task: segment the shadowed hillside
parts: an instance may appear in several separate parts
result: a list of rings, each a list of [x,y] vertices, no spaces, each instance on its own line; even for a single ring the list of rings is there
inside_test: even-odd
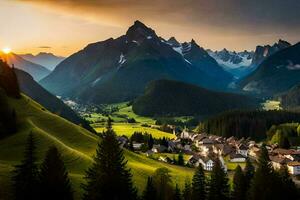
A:
[[[175,81],[165,80],[153,81],[148,85],[143,95],[136,99],[133,104],[133,111],[139,115],[150,116],[176,116],[199,115],[197,116],[209,115],[227,110],[242,108],[246,109],[258,107],[258,101],[257,99],[237,94],[226,93],[211,91],[197,86]]]

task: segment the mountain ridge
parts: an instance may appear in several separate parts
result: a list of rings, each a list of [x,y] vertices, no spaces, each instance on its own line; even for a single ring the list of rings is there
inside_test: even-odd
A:
[[[209,56],[205,50],[196,44],[194,40],[188,43],[184,43],[184,49],[186,54],[181,54],[173,49],[173,47],[157,35],[154,30],[148,27],[139,21],[135,21],[125,34],[115,39],[111,38],[106,40],[90,44],[83,49],[72,55],[59,64],[54,71],[39,82],[46,88],[54,94],[75,99],[79,101],[97,103],[111,103],[132,100],[143,92],[144,88],[148,82],[160,79],[171,79],[178,80],[218,90],[222,90],[227,89],[227,85],[231,82],[232,76],[221,68],[214,59]],[[202,55],[197,59],[193,55]]]

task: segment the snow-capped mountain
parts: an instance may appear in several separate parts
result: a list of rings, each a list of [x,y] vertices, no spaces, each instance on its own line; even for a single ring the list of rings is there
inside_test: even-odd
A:
[[[180,43],[174,38],[166,40],[158,36],[153,29],[144,25],[141,21],[136,21],[128,30],[126,34],[115,39],[111,38],[107,40],[90,44],[80,51],[72,55],[59,64],[50,75],[40,82],[43,86],[56,95],[74,98],[81,101],[97,103],[106,103],[126,101],[131,100],[142,94],[146,86],[149,82],[162,79],[170,79],[190,83],[211,89],[222,90],[226,90],[228,85],[233,79],[232,75],[224,70],[218,64],[211,56],[193,40],[189,42]]]
[[[208,50],[209,55],[213,57],[220,65],[226,68],[231,68],[233,69],[238,68],[244,66],[250,66],[252,62],[252,59],[254,52],[245,51],[241,52],[229,51],[228,50],[224,48],[223,50],[214,52],[210,50]]]
[[[207,50],[208,54],[216,60],[219,65],[223,67],[223,69],[235,76],[238,79],[245,76],[253,71],[254,69],[252,65],[252,60],[254,53],[255,52],[250,51],[246,51],[240,52],[230,51],[224,48],[223,50],[219,51],[217,51]]]

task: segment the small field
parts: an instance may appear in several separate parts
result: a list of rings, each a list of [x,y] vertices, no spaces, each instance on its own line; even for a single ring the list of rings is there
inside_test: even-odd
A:
[[[131,124],[127,123],[113,123],[113,128],[117,135],[121,136],[124,135],[128,137],[129,137],[135,132],[141,132],[145,133],[146,132],[150,134],[155,138],[160,138],[164,137],[169,138],[171,139],[175,137],[173,134],[167,133],[159,130],[155,128],[145,127],[142,126],[142,124],[138,123]],[[105,129],[105,124],[101,125],[103,126],[97,127],[93,126],[95,130],[99,133],[103,132]]]
[[[264,110],[280,110],[282,109],[280,103],[281,105],[280,101],[270,100],[265,101],[267,102],[262,103],[262,106]]]
[[[155,125],[155,119],[141,116],[137,115],[132,111],[132,107],[127,105],[127,103],[122,103],[118,104],[113,104],[110,106],[118,106],[119,110],[115,112],[113,112],[110,116],[113,121],[113,128],[119,136],[125,135],[125,136],[129,137],[135,132],[141,132],[145,133],[146,132],[150,134],[155,138],[160,138],[165,137],[171,139],[175,137],[173,134],[165,132],[158,130],[158,126]],[[105,125],[108,117],[98,113],[95,113],[88,115],[87,120],[94,123],[91,124],[94,129],[99,133],[100,133],[105,129]],[[128,119],[134,119],[136,123],[128,123]],[[184,117],[177,119],[185,119]]]

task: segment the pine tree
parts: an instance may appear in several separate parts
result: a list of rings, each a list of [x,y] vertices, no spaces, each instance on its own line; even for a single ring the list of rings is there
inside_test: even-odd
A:
[[[190,179],[186,179],[185,182],[185,186],[183,192],[183,194],[182,195],[184,200],[191,200],[192,198],[192,187],[190,181]]]
[[[136,190],[133,186],[131,173],[129,169],[127,169],[127,162],[123,154],[123,151],[120,147],[114,131],[113,131],[110,118],[107,125],[107,130],[103,134],[97,148],[96,153],[92,167],[87,170],[85,178],[87,183],[83,185],[84,192],[84,200],[107,200],[111,199],[116,200],[131,200],[137,198]]]
[[[263,146],[260,149],[260,155],[258,161],[258,166],[252,181],[251,186],[249,192],[249,199],[252,200],[261,200],[278,199],[278,193],[280,193],[280,188],[279,191],[277,187],[278,183],[278,180],[277,180],[271,163],[269,157],[268,152],[265,145],[261,145]]]
[[[52,146],[53,147],[50,147],[46,154],[45,158],[40,168],[39,183],[40,199],[47,200],[59,199],[68,200],[72,200],[73,198],[73,193],[71,187],[70,181],[64,164],[61,158],[61,155],[56,147]]]
[[[148,149],[151,150],[152,149],[154,144],[154,140],[152,136],[152,134],[150,134],[148,141]]]
[[[15,198],[17,200],[29,200],[27,199],[33,200],[38,199],[37,197],[38,185],[38,167],[36,163],[37,162],[36,151],[36,141],[34,137],[32,132],[28,135],[26,147],[24,154],[24,158],[21,163],[20,165],[15,166],[12,179],[13,183]]]
[[[246,188],[249,189],[250,185],[255,173],[255,168],[253,164],[251,162],[249,158],[246,159],[246,164],[244,169],[244,173],[246,182]]]
[[[212,171],[209,185],[208,196],[208,200],[228,200],[229,198],[229,193],[230,191],[228,181],[227,174],[222,167],[220,160],[217,158],[214,162],[213,170]]]
[[[177,183],[175,189],[174,194],[174,198],[172,199],[177,200],[181,200],[182,198],[181,199],[181,194],[180,190],[178,186],[178,185]]]
[[[195,200],[205,200],[206,198],[206,193],[207,195],[206,188],[206,183],[204,170],[201,164],[197,167],[197,168],[193,177],[192,182],[192,199]]]
[[[181,151],[178,155],[178,157],[177,164],[181,166],[184,166],[184,160],[182,152]]]
[[[299,199],[300,197],[298,193],[297,188],[288,171],[287,165],[286,167],[285,165],[281,167],[278,173],[278,177],[280,182],[280,187],[281,193],[279,194],[283,195],[279,198],[284,199]]]
[[[157,195],[156,190],[154,186],[152,177],[148,177],[147,182],[146,188],[145,189],[143,193],[142,199],[145,200],[155,200]]]
[[[157,200],[171,200],[173,197],[173,191],[172,182],[169,169],[165,168],[158,168],[155,172],[153,176],[153,180],[155,188],[157,192]]]
[[[235,170],[235,171],[233,179],[233,187],[232,196],[232,200],[245,200],[246,198],[247,187],[246,186],[247,183],[246,182],[245,176],[240,166],[238,165]]]

